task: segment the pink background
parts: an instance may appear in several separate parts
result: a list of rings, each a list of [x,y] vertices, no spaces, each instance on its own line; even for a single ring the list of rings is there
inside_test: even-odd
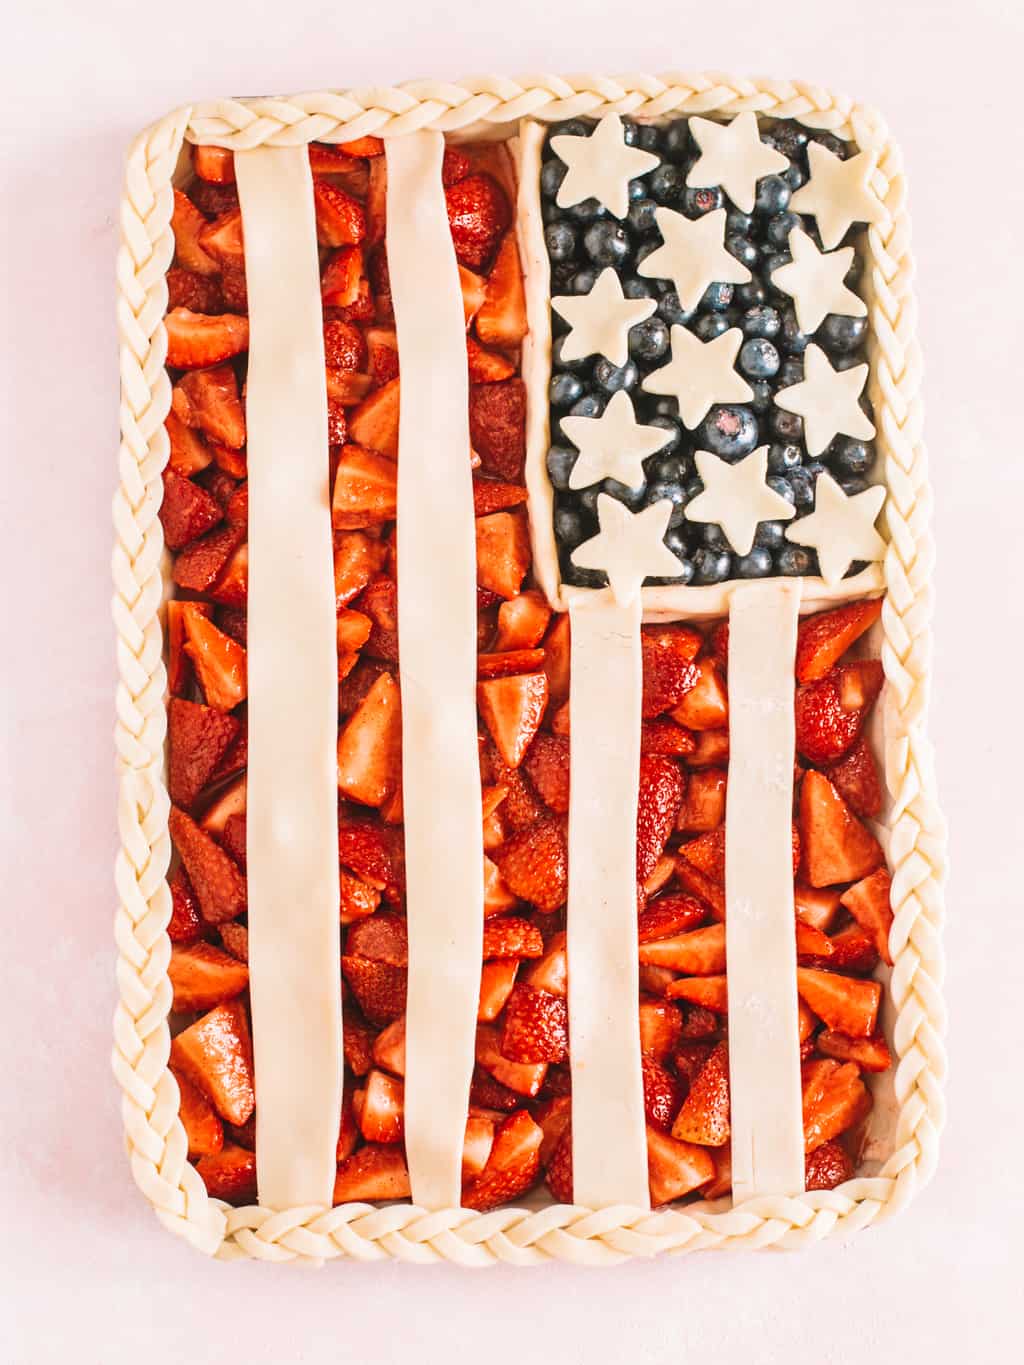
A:
[[[1022,10],[1011,1],[792,0],[762,7],[734,0],[685,7],[676,0],[517,0],[500,19],[498,6],[389,0],[366,7],[256,0],[40,2],[5,17],[4,201],[3,554],[7,602],[2,827],[6,915],[0,1024],[7,1055],[0,1099],[0,1165],[4,1218],[0,1359],[21,1362],[251,1362],[473,1358],[584,1361],[714,1359],[715,1365],[1001,1359],[1019,1344],[1018,1287],[1024,1184],[1020,1003],[1024,996],[1021,840],[1024,441],[1021,98]],[[506,71],[710,68],[805,75],[881,105],[906,151],[915,221],[940,556],[933,730],[954,861],[948,927],[951,1079],[941,1172],[908,1213],[845,1246],[835,1242],[798,1256],[703,1256],[587,1273],[556,1265],[540,1273],[336,1264],[323,1272],[210,1264],[162,1231],[133,1186],[122,1153],[117,1099],[108,1061],[114,988],[112,861],[115,847],[112,717],[114,658],[109,571],[117,418],[113,293],[120,155],[136,129],[189,97],[379,83],[431,73],[449,77],[499,66]]]

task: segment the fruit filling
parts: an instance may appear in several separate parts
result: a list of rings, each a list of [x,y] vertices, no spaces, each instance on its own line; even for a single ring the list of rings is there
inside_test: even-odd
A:
[[[448,148],[443,176],[466,313],[478,578],[478,727],[481,763],[485,901],[476,1055],[463,1149],[463,1203],[479,1211],[517,1200],[544,1182],[555,1201],[572,1201],[571,1094],[565,920],[568,880],[570,626],[533,585],[523,474],[525,395],[518,368],[526,326],[509,157],[500,143]],[[246,779],[247,494],[245,444],[246,294],[231,154],[196,147],[193,179],[176,193],[168,326],[173,399],[167,423],[171,449],[161,515],[177,595],[167,606],[171,898],[172,1067],[191,1158],[211,1195],[239,1205],[255,1201],[258,1121],[247,992]],[[409,963],[405,902],[395,516],[400,370],[384,243],[385,164],[380,141],[367,137],[344,147],[310,147],[321,249],[338,639],[338,791],[345,1077],[337,1146],[336,1202],[410,1197],[404,1142],[405,1002]],[[643,628],[643,723],[636,866],[640,981],[639,1013],[651,1202],[726,1195],[730,1188],[724,853],[729,754],[728,625],[676,623]],[[831,1188],[854,1174],[872,1098],[868,1078],[891,1064],[878,1021],[883,986],[871,974],[889,955],[889,875],[869,822],[881,812],[882,786],[864,726],[882,685],[881,665],[862,651],[882,605],[866,599],[802,620],[796,660],[793,849],[807,1187]]]

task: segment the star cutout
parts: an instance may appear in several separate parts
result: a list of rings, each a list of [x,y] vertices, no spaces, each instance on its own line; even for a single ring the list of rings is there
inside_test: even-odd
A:
[[[875,435],[875,427],[861,408],[859,401],[868,373],[868,364],[862,364],[843,371],[834,370],[823,350],[812,343],[806,350],[804,365],[805,378],[802,382],[779,391],[775,397],[776,406],[803,417],[805,442],[809,453],[814,456],[823,452],[837,433],[860,439],[869,439]]]
[[[786,157],[760,140],[756,115],[745,111],[727,125],[694,116],[689,120],[689,128],[702,154],[687,176],[687,186],[699,188],[721,186],[735,205],[744,212],[751,213],[754,207],[757,181],[765,176],[786,170],[790,164]]]
[[[578,448],[580,453],[570,475],[569,484],[571,489],[585,488],[606,478],[613,478],[631,488],[637,488],[645,481],[642,461],[662,448],[672,435],[663,428],[636,423],[632,400],[623,390],[615,393],[600,417],[567,416],[562,419],[561,426],[564,433]]]
[[[831,585],[839,582],[853,561],[879,561],[885,556],[886,544],[873,525],[887,496],[883,486],[874,486],[849,497],[828,472],[821,472],[816,482],[814,511],[787,528],[785,533],[788,540],[817,551],[822,578]]]
[[[800,329],[807,334],[815,332],[829,313],[856,317],[866,316],[867,309],[862,299],[845,285],[844,281],[854,257],[854,247],[849,247],[829,253],[819,252],[812,238],[796,227],[789,235],[789,246],[792,262],[772,271],[771,280],[773,286],[792,297]]]
[[[557,192],[556,203],[561,208],[571,207],[593,196],[619,220],[626,216],[629,206],[628,184],[630,180],[652,170],[659,165],[659,158],[651,153],[625,145],[622,120],[615,114],[607,114],[589,136],[562,135],[553,137],[550,144],[553,151],[569,168]]]
[[[789,520],[796,514],[788,500],[766,485],[768,448],[765,444],[733,465],[706,451],[697,450],[693,456],[705,490],[684,507],[687,520],[718,524],[735,552],[742,557],[751,551],[759,522],[769,520]]]
[[[638,273],[647,278],[672,279],[683,308],[689,310],[695,309],[709,284],[716,282],[745,283],[751,279],[751,272],[732,256],[723,246],[727,212],[723,207],[693,221],[667,208],[657,208],[655,216],[664,244],[644,259],[638,267]]]
[[[677,578],[681,569],[679,561],[663,542],[673,505],[669,500],[658,501],[635,514],[614,498],[602,493],[596,498],[600,533],[572,551],[571,560],[578,568],[604,571],[608,575],[609,585],[617,603],[623,607],[632,602],[647,577]]]
[[[873,152],[862,152],[844,161],[819,144],[811,141],[808,146],[810,173],[809,179],[792,198],[790,208],[795,212],[814,214],[823,246],[828,250],[837,247],[852,223],[877,223],[885,217],[885,209],[869,183],[877,164],[877,155]]]
[[[712,405],[735,402],[747,402],[753,398],[753,391],[733,366],[744,337],[740,328],[733,328],[706,343],[683,326],[675,325],[671,329],[671,361],[645,377],[642,387],[646,392],[674,397],[678,400],[680,415],[686,427],[692,430],[698,426]]]
[[[587,295],[553,297],[550,304],[572,327],[562,346],[562,359],[568,361],[582,359],[595,354],[604,356],[619,367],[628,361],[628,333],[633,326],[651,316],[657,305],[654,299],[625,299],[620,281],[613,268],[607,267],[601,274]]]

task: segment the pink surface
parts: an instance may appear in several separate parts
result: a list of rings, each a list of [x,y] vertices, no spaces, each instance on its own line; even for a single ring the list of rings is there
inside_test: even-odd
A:
[[[1020,82],[1022,11],[1002,0],[952,4],[801,1],[759,10],[740,0],[718,0],[701,16],[671,0],[648,0],[646,25],[623,24],[624,5],[520,0],[515,27],[477,6],[392,0],[361,24],[355,6],[179,3],[163,11],[104,0],[86,6],[63,2],[21,8],[6,20],[4,168],[3,573],[7,602],[2,828],[6,917],[0,1035],[8,1046],[0,1108],[4,1221],[0,1359],[12,1362],[120,1362],[443,1361],[453,1352],[497,1364],[522,1358],[596,1362],[715,1359],[716,1365],[1001,1359],[1018,1336],[1018,1238],[1024,1201],[1019,1003],[1024,992],[1021,839],[1024,439],[1020,373],[1022,320]],[[950,887],[951,1112],[939,1176],[905,1216],[852,1242],[795,1256],[704,1256],[591,1274],[557,1266],[541,1273],[337,1265],[319,1274],[268,1267],[211,1265],[163,1232],[133,1187],[122,1153],[117,1100],[108,1062],[113,1005],[113,636],[107,603],[117,419],[113,278],[120,154],[140,125],[193,95],[367,84],[428,73],[450,76],[500,65],[505,70],[717,68],[802,74],[878,103],[905,146],[915,223],[940,554],[934,731],[955,867]]]

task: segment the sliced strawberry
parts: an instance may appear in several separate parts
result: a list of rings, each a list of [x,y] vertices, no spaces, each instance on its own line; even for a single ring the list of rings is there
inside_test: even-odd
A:
[[[223,944],[227,952],[240,963],[248,964],[248,927],[232,921],[219,926],[218,930]]]
[[[820,1146],[807,1156],[805,1167],[805,1187],[806,1191],[821,1190],[831,1190],[853,1177],[854,1173],[853,1162],[843,1147],[837,1141],[830,1141]]]
[[[497,651],[533,650],[540,644],[548,627],[552,613],[543,594],[534,589],[530,589],[506,601],[502,601],[498,610],[498,635],[494,645]],[[526,490],[521,490],[524,497]]]
[[[376,1059],[374,1055],[375,1041],[375,1032],[356,1012],[349,1001],[344,1003],[343,1032],[343,1050],[345,1063],[355,1076],[362,1077],[368,1073]]]
[[[214,275],[205,275],[178,267],[174,267],[167,271],[166,280],[168,295],[167,310],[183,308],[195,313],[211,315],[224,311],[225,303],[219,279]]]
[[[507,380],[516,373],[516,366],[505,356],[498,352],[488,350],[479,344],[471,334],[467,334],[467,343],[469,378],[472,383],[489,383]]]
[[[368,359],[367,341],[359,328],[350,323],[338,320],[325,322],[323,329],[325,360],[328,367],[343,371],[364,369]]]
[[[214,276],[219,270],[218,262],[200,245],[200,235],[207,225],[207,219],[186,194],[175,188],[171,226],[175,241],[175,258],[186,270],[202,277]]]
[[[340,916],[342,925],[347,925],[371,915],[377,910],[380,903],[380,892],[360,878],[343,867],[340,871]]]
[[[358,1120],[363,1137],[368,1141],[389,1144],[401,1141],[404,1133],[404,1086],[402,1081],[378,1070],[371,1070],[366,1079],[362,1105]]]
[[[176,1070],[182,1072],[210,1098],[221,1117],[232,1124],[243,1125],[255,1108],[251,1041],[245,1008],[239,1000],[219,1005],[174,1038],[171,1049],[171,1062]]]
[[[858,1038],[869,1038],[875,1031],[882,990],[880,982],[861,980],[818,969],[797,967],[797,982],[799,993],[813,1012],[823,1021],[828,1029]]]
[[[570,620],[567,613],[555,615],[544,641],[544,667],[549,683],[549,713],[562,706],[568,701],[570,682],[571,652],[570,635]]]
[[[381,154],[362,154],[371,156],[368,167],[368,182],[365,203],[367,218],[367,242],[374,243],[384,240],[386,233],[387,189],[387,169],[385,159]],[[381,142],[381,153],[384,146]],[[379,141],[377,138],[369,141]]]
[[[724,728],[728,723],[728,702],[726,688],[716,663],[712,658],[705,656],[696,661],[697,679],[672,712],[674,720],[687,728],[700,731]]]
[[[178,586],[193,592],[208,592],[223,572],[231,556],[246,536],[244,528],[229,526],[213,532],[189,545],[175,560],[172,573],[173,580]]]
[[[359,307],[364,297],[369,300],[369,287],[365,271],[365,263],[362,249],[357,246],[343,246],[329,257],[321,275],[321,295],[324,306],[348,310]]]
[[[163,496],[159,515],[168,549],[180,550],[216,525],[222,519],[222,511],[218,503],[204,490],[187,478],[176,473],[169,465],[163,472]]]
[[[221,632],[205,615],[185,609],[183,618],[187,640],[185,649],[194,666],[208,705],[223,710],[231,710],[246,697],[246,651],[233,640]]]
[[[352,1099],[352,1095],[346,1083],[343,1094],[338,1137],[336,1145],[335,1158],[337,1162],[341,1162],[351,1155],[358,1145],[361,1135],[356,1121]]]
[[[546,652],[542,649],[519,649],[496,653],[485,652],[478,655],[478,678],[482,681],[494,678],[503,678],[518,674],[533,673],[543,666]],[[478,589],[480,593],[486,590]]]
[[[504,957],[529,958],[540,958],[544,951],[544,943],[540,930],[532,923],[522,918],[513,917],[488,920],[484,926],[482,955],[484,959]]]
[[[567,993],[567,968],[566,935],[563,930],[554,934],[549,938],[543,956],[526,970],[523,980],[529,985],[558,996],[565,997]]]
[[[248,318],[228,313],[212,316],[196,314],[187,309],[178,308],[170,311],[165,320],[168,341],[167,364],[178,369],[194,369],[217,365],[247,349],[249,342]]]
[[[314,176],[323,175],[350,175],[362,164],[358,154],[349,154],[332,145],[320,143],[311,143],[308,148],[310,167]]]
[[[219,268],[243,271],[245,266],[243,224],[242,215],[237,207],[222,214],[204,226],[199,235],[199,246],[218,263]]]
[[[220,283],[223,305],[225,309],[235,314],[244,315],[248,313],[248,302],[246,278],[244,270],[235,268],[225,267],[221,272]]]
[[[705,977],[717,976],[726,970],[725,924],[715,924],[685,933],[641,944],[639,948],[639,960],[642,964],[666,967],[674,971]]]
[[[338,151],[350,157],[356,157],[375,158],[383,155],[384,149],[383,139],[367,135],[342,144],[338,144]]]
[[[687,1092],[696,1080],[715,1048],[716,1044],[706,1041],[689,1041],[681,1040],[676,1047],[673,1060],[677,1073]],[[712,1031],[717,1031],[717,1020]]]
[[[408,964],[408,932],[406,920],[401,916],[385,912],[353,926],[348,933],[345,951],[350,955],[405,968]]]
[[[219,793],[215,799],[206,809],[200,822],[202,829],[223,841],[223,833],[230,819],[237,814],[245,814],[247,806],[247,778],[243,775],[237,778]]]
[[[446,146],[444,151],[442,165],[442,184],[446,188],[465,178],[470,174],[472,168],[469,159],[455,147]]]
[[[411,1195],[411,1187],[406,1159],[402,1150],[393,1145],[368,1144],[352,1154],[338,1165],[332,1199],[335,1205],[351,1202],[375,1201],[405,1199]]]
[[[476,315],[476,331],[481,341],[487,345],[502,347],[516,346],[526,336],[527,326],[524,287],[516,235],[510,232],[503,241],[487,280],[485,298]]]
[[[178,1115],[184,1128],[188,1144],[188,1154],[191,1159],[214,1155],[222,1151],[224,1144],[224,1132],[222,1122],[205,1093],[182,1073],[174,1075],[179,1091],[179,1106]]]
[[[724,826],[720,826],[710,831],[704,833],[680,846],[679,854],[708,877],[724,887],[725,880],[725,842],[726,832]]]
[[[535,1118],[544,1134],[540,1149],[540,1158],[542,1166],[548,1166],[557,1147],[569,1127],[571,1118],[571,1098],[567,1095],[558,1095],[538,1105],[535,1110]],[[552,1070],[549,1075],[556,1074]]]
[[[517,596],[530,564],[530,545],[528,525],[524,512],[518,510],[513,512],[500,512],[475,519],[478,583],[508,600]]]
[[[317,235],[320,246],[335,248],[359,244],[366,236],[366,218],[364,208],[357,200],[333,183],[314,176],[313,187]]]
[[[349,603],[365,587],[382,563],[382,548],[380,543],[359,532],[336,532],[334,536],[334,571],[336,604],[339,611]]]
[[[525,387],[521,379],[513,378],[496,383],[474,384],[470,386],[469,410],[471,445],[480,456],[482,472],[505,481],[517,482],[521,479],[525,454],[525,430],[526,402]]]
[[[728,1013],[728,995],[725,975],[717,975],[675,980],[669,985],[665,995],[672,999],[681,999],[716,1013]]]
[[[823,932],[828,930],[839,908],[840,892],[831,888],[815,889],[797,881],[794,890],[795,911],[800,920]]]
[[[698,1004],[691,1004],[685,1009],[682,1033],[683,1039],[688,1040],[698,1039],[702,1040],[712,1037],[719,1032],[720,1021],[714,1012],[707,1008]]]
[[[214,585],[208,590],[208,594],[215,602],[235,608],[245,607],[247,600],[248,576],[248,543],[243,543],[234,550]]]
[[[518,1198],[536,1182],[540,1173],[539,1151],[544,1133],[525,1110],[520,1110],[502,1122],[495,1132],[492,1149],[484,1170],[463,1192],[463,1207],[484,1211]]]
[[[685,796],[678,818],[678,828],[687,831],[713,831],[722,825],[725,817],[727,784],[727,770],[713,767],[694,771],[688,777]]]
[[[405,880],[402,841],[393,832],[367,822],[343,823],[339,831],[339,854],[341,863],[382,892],[385,898],[393,904],[400,904],[404,894]]]
[[[235,450],[211,440],[207,446],[212,451],[217,468],[226,473],[233,479],[246,480],[248,474],[246,450]],[[231,524],[245,525],[245,521],[236,517]]]
[[[696,745],[693,735],[688,731],[666,717],[644,721],[642,727],[641,747],[644,754],[677,757],[689,755],[695,751]]]
[[[209,943],[200,942],[190,946],[174,946],[167,970],[173,993],[172,1008],[176,1011],[205,1011],[238,995],[247,987],[249,976],[247,966]]]
[[[890,901],[891,877],[886,868],[882,867],[846,890],[841,897],[841,902],[851,913],[859,925],[872,936],[879,956],[891,967],[893,961],[889,946],[889,936],[893,921],[893,914]]]
[[[165,419],[165,427],[168,433],[170,449],[169,456],[169,466],[176,473],[184,477],[188,477],[201,471],[209,466],[212,460],[212,454],[207,448],[200,434],[190,429],[181,416],[172,408]]]
[[[651,1204],[655,1207],[674,1201],[708,1183],[715,1175],[715,1163],[707,1150],[696,1145],[677,1140],[648,1124],[647,1131],[648,1169]]]
[[[680,1105],[681,1097],[676,1079],[646,1052],[641,1057],[644,1108],[648,1124],[667,1132],[670,1128]]]
[[[482,1067],[478,1063],[474,1069],[470,1091],[470,1104],[489,1112],[510,1113],[519,1108],[522,1102],[521,1096],[498,1081]]]
[[[838,677],[836,670],[821,680],[799,686],[796,691],[795,709],[796,721],[796,743],[798,752],[811,763],[828,764],[842,757],[859,737],[865,716],[864,708],[845,710],[841,702]]]
[[[547,678],[543,672],[492,679],[477,684],[477,702],[480,714],[506,763],[512,767],[518,767],[539,728],[547,702]]]
[[[224,756],[241,733],[241,725],[235,717],[220,710],[175,698],[169,702],[168,713],[169,778],[168,787],[172,802],[186,809],[190,808],[216,771]]]
[[[173,945],[195,943],[202,935],[203,925],[194,891],[184,868],[180,867],[168,879],[168,885],[171,895],[171,915],[167,928],[168,937]]]
[[[212,1198],[238,1205],[255,1204],[257,1196],[255,1153],[237,1145],[225,1144],[218,1152],[201,1155],[196,1163],[196,1170],[204,1182],[208,1195]]]
[[[669,759],[652,756],[641,756],[640,765],[637,825],[637,880],[643,883],[657,865],[669,836],[674,829],[683,794],[684,785],[682,776],[677,766]]]
[[[838,762],[827,767],[826,774],[854,814],[862,818],[874,818],[880,813],[883,801],[882,787],[876,763],[866,740],[862,738],[854,743],[846,755]]]
[[[573,1204],[573,1181],[572,1138],[571,1127],[567,1126],[560,1136],[553,1150],[546,1172],[545,1180],[552,1197],[556,1203]]]
[[[486,738],[481,757],[481,768],[485,785],[503,786],[507,793],[502,803],[502,819],[507,828],[513,833],[527,830],[546,815],[546,811],[523,772],[507,765],[492,740]]]
[[[873,937],[854,922],[831,936],[832,954],[828,960],[816,965],[826,966],[836,970],[862,972],[872,972],[880,960]]]
[[[716,1046],[691,1084],[689,1092],[672,1127],[672,1137],[704,1146],[721,1147],[729,1140],[731,1130],[728,1045],[723,1041]]]
[[[494,860],[510,890],[545,913],[552,913],[564,904],[567,892],[568,858],[565,836],[559,823],[549,818],[511,836],[502,849],[496,851]]]
[[[355,602],[356,608],[371,619],[373,625],[366,647],[366,653],[393,663],[398,661],[397,585],[394,580],[384,575],[378,575],[373,578]]]
[[[511,222],[511,209],[504,191],[489,174],[475,174],[467,177],[448,187],[445,193],[448,216],[456,256],[460,263],[474,270],[484,268],[489,264],[499,240]]]
[[[526,754],[523,765],[533,784],[544,801],[555,813],[566,814],[569,808],[569,745],[567,740],[541,732],[536,735]]]
[[[517,898],[508,888],[502,878],[496,865],[485,854],[484,863],[484,918],[502,914],[517,905]]]
[[[871,1096],[863,1084],[857,1066],[851,1063],[841,1064],[833,1059],[811,1059],[802,1065],[803,1099],[803,1122],[806,1153],[811,1154],[824,1144],[863,1121],[872,1108]]]
[[[700,676],[699,668],[694,662],[701,644],[701,638],[697,632],[685,626],[657,626],[644,628],[641,639],[643,659],[643,696],[642,713],[645,718],[650,719],[678,706],[683,697],[696,686]]]
[[[826,1028],[816,1036],[815,1047],[825,1056],[843,1061],[855,1062],[862,1070],[870,1072],[884,1072],[892,1066],[892,1056],[884,1036],[880,1034],[867,1038],[852,1037]]]
[[[233,369],[225,364],[214,368],[193,372],[183,376],[177,388],[188,400],[192,423],[198,426],[215,441],[233,450],[241,448],[247,439],[244,412],[240,401],[237,380]]]
[[[343,974],[367,1019],[376,1024],[386,1024],[405,1013],[407,978],[406,968],[355,956],[343,955],[341,961]],[[366,924],[372,921],[359,921]]]
[[[189,187],[189,197],[205,216],[212,218],[239,206],[239,200],[237,190],[234,184],[220,184],[198,178]]]
[[[802,921],[798,918],[796,922],[796,949],[801,965],[818,965],[819,959],[830,958],[833,952],[832,942],[822,931]]]
[[[641,945],[651,943],[674,935],[683,934],[696,927],[707,917],[706,907],[689,895],[669,895],[650,903],[640,914],[638,922],[638,938]]]
[[[542,1087],[548,1063],[528,1063],[512,1061],[505,1057],[501,1048],[501,1035],[496,1027],[486,1024],[480,1024],[477,1029],[476,1042],[476,1063],[500,1083],[520,1095],[534,1098]]]
[[[707,906],[708,910],[719,920],[724,920],[726,911],[724,887],[707,876],[682,856],[676,859],[676,876],[684,889]]]
[[[727,767],[729,759],[729,730],[702,730],[695,733],[695,746],[693,752],[686,756],[687,767],[698,770],[708,767]]]
[[[834,673],[839,693],[840,705],[847,711],[869,709],[880,694],[884,681],[884,669],[879,659],[861,659],[837,666]]]
[[[193,167],[196,174],[202,179],[216,184],[227,185],[235,183],[233,154],[229,149],[205,145],[194,145],[193,150]]]
[[[464,1182],[472,1180],[479,1176],[485,1168],[494,1144],[495,1119],[479,1114],[469,1114],[467,1122],[463,1148],[462,1167],[462,1178]]]
[[[336,530],[361,529],[395,519],[397,507],[397,467],[392,460],[373,450],[346,444],[342,449],[335,479],[332,506],[332,521]]]
[[[218,844],[185,813],[173,806],[169,818],[170,833],[178,850],[197,898],[203,918],[210,924],[218,924],[236,917],[246,909],[246,881],[240,870]]]
[[[641,999],[639,1010],[641,1051],[660,1063],[673,1053],[679,1041],[682,1027],[682,1016],[679,1008],[665,1001]]]
[[[882,607],[881,599],[852,602],[836,609],[803,618],[798,629],[796,656],[796,677],[801,684],[825,677],[850,646],[880,618]]]
[[[468,329],[482,304],[485,297],[486,282],[484,278],[460,264],[458,269],[464,312],[464,319]]]
[[[505,1006],[514,987],[520,959],[513,957],[505,958],[494,958],[484,963],[481,976],[480,998],[477,1017],[479,1022],[493,1022]]]
[[[884,864],[884,855],[878,842],[851,812],[828,778],[815,771],[807,771],[801,785],[799,820],[807,879],[814,888],[861,880]]]
[[[400,380],[394,379],[373,392],[355,409],[350,420],[351,439],[357,444],[395,459],[398,453],[398,427],[400,392]]]
[[[510,994],[505,1013],[505,1024],[500,1046],[502,1054],[511,1061],[526,1063],[560,1063],[568,1057],[568,1017],[567,1004],[564,998],[525,984],[519,984]]]
[[[362,804],[379,808],[393,795],[400,780],[401,768],[401,712],[399,687],[389,673],[382,673],[340,733],[337,748],[339,791],[345,796]]]
[[[639,894],[643,897],[644,901],[656,895],[667,886],[675,874],[675,861],[670,853],[665,853],[659,860],[654,869],[638,889],[638,911],[643,908],[639,902]]]

